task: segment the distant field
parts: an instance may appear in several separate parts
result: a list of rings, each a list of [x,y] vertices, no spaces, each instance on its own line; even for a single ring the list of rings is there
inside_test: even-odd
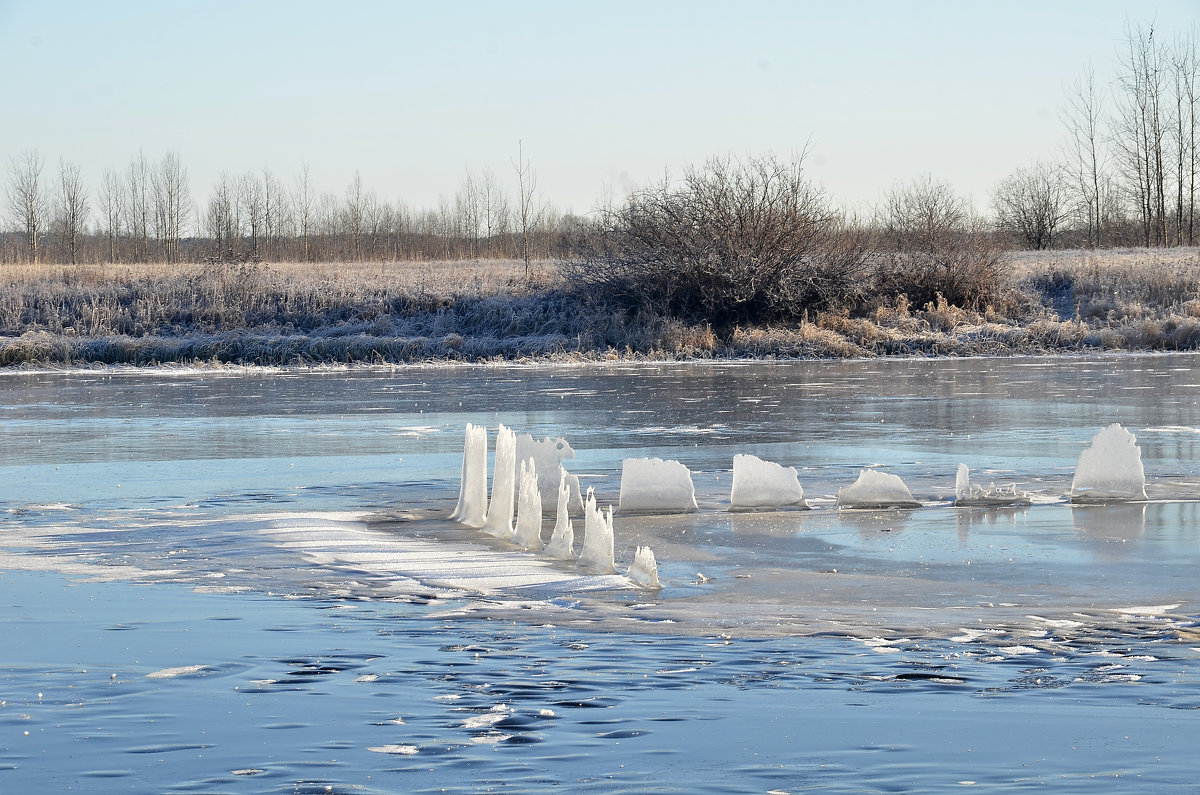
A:
[[[800,322],[740,328],[721,339],[705,324],[689,324],[645,310],[622,309],[567,290],[553,262],[533,262],[528,280],[523,262],[510,260],[353,263],[62,265],[7,265],[0,269],[0,366],[133,363],[246,364],[388,363],[546,358],[836,357],[894,355],[1004,355],[1104,349],[1192,350],[1200,346],[1200,249],[1013,252],[1005,258],[1007,285],[998,304],[972,312],[943,304],[915,307],[902,300],[814,315]]]

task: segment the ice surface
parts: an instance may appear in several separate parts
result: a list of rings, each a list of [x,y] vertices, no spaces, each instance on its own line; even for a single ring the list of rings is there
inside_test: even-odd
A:
[[[542,501],[538,486],[538,479],[535,460],[531,458],[521,462],[517,522],[512,541],[519,546],[532,551],[540,551],[543,546],[541,538],[542,514]]]
[[[462,472],[459,498],[455,511],[450,517],[470,527],[483,527],[487,506],[487,432],[485,427],[468,423],[466,426]]]
[[[634,559],[627,573],[628,578],[641,588],[652,589],[658,589],[662,587],[659,581],[656,559],[649,546],[637,546]]]
[[[698,510],[690,470],[678,461],[655,458],[629,458],[623,460],[619,504],[619,513],[686,513]]]
[[[597,506],[593,489],[589,488],[585,502],[584,511],[585,526],[583,543],[577,562],[577,566],[590,572],[609,574],[616,573],[614,554],[614,538],[611,507],[602,512]]]
[[[556,504],[558,479],[552,476],[562,468],[562,461],[575,459],[575,452],[565,438],[546,437],[537,441],[528,432],[516,436],[516,454],[518,463],[533,458],[540,477],[540,490],[543,507],[548,507]],[[568,484],[573,486],[571,508],[576,511],[582,510],[582,499],[577,478],[568,478]]]
[[[574,558],[574,536],[572,522],[569,515],[568,506],[571,492],[567,482],[567,474],[560,468],[560,477],[557,498],[556,522],[549,542],[544,551],[547,556],[557,559],[568,560]]]
[[[515,436],[513,431],[504,425],[499,425],[491,497],[482,531],[499,538],[510,539],[513,534],[513,519],[515,492],[516,462]]]
[[[861,470],[858,478],[855,483],[840,490],[837,495],[838,507],[853,508],[919,507],[920,503],[913,498],[908,488],[899,476],[874,470]]]
[[[731,501],[731,510],[805,506],[804,493],[794,467],[784,467],[777,463],[765,461],[753,455],[739,454],[734,456]]]
[[[1080,454],[1071,488],[1070,498],[1072,502],[1103,502],[1146,499],[1144,470],[1135,436],[1119,424],[1112,424],[1095,435],[1090,446]]]
[[[1031,496],[1026,492],[1017,490],[1015,484],[1008,487],[997,487],[992,483],[986,488],[970,483],[970,469],[964,464],[960,463],[956,474],[955,505],[967,507],[975,507],[1017,505],[1026,505],[1031,503]]]

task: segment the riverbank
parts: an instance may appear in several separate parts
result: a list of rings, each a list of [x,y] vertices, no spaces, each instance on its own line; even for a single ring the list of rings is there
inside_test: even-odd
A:
[[[707,324],[691,324],[648,311],[622,309],[571,291],[551,262],[535,263],[527,277],[523,263],[512,261],[311,264],[6,266],[0,275],[0,366],[68,366],[92,364],[239,364],[259,366],[546,360],[839,358],[889,356],[997,356],[1109,350],[1195,350],[1200,348],[1200,251],[1194,249],[1140,250],[1020,252],[1005,257],[1007,281],[997,304],[972,312],[941,302],[913,308],[904,299],[807,317],[797,323],[738,328],[721,338]]]

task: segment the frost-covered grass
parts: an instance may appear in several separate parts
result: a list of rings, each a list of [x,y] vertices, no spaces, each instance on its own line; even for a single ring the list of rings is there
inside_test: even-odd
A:
[[[1101,349],[1195,349],[1200,347],[1200,251],[1194,249],[1143,250],[1026,252],[1009,254],[1007,293],[1002,305],[974,313],[941,302],[915,308],[902,299],[880,297],[872,305],[815,315],[795,324],[739,328],[721,339],[705,324],[692,324],[644,310],[628,311],[571,291],[550,262],[535,263],[527,281],[523,263],[511,261],[241,265],[6,266],[0,272],[0,365],[139,364],[212,362],[275,365],[345,362],[398,363],[438,360],[771,357],[845,357],[891,355],[1003,355]]]

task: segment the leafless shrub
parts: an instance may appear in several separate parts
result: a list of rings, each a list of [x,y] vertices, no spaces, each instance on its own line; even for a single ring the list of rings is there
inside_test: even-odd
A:
[[[913,305],[920,306],[937,301],[939,294],[952,305],[967,308],[981,308],[997,299],[1002,283],[1002,252],[980,220],[972,217],[966,201],[955,194],[951,186],[927,176],[893,188],[877,212],[885,250],[877,260],[877,289],[885,294],[905,295]]]
[[[581,290],[607,297],[627,307],[640,307],[693,322],[708,322],[724,336],[738,324],[799,316],[806,308],[830,306],[857,290],[864,267],[864,247],[843,227],[821,191],[810,183],[802,171],[802,159],[784,164],[770,157],[745,161],[713,159],[700,168],[689,169],[678,184],[669,180],[632,194],[624,204],[609,213],[602,231],[592,236],[581,257],[563,265],[567,280]]]

